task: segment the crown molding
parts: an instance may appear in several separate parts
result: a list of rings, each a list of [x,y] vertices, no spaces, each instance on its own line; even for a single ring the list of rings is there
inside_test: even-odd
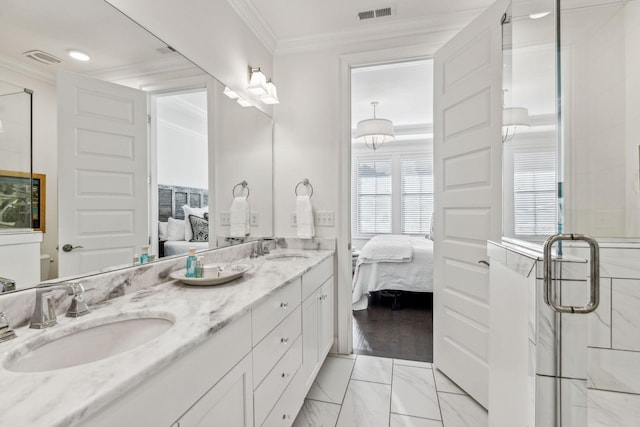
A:
[[[328,33],[304,37],[279,40],[275,51],[277,55],[289,54],[319,50],[358,43],[379,41],[405,37],[412,37],[443,32],[458,31],[464,27],[482,12],[485,8],[479,8],[461,12],[441,14],[415,18],[391,20],[384,22],[377,22],[375,26],[366,24],[356,29],[342,32]]]
[[[29,65],[8,57],[0,56],[0,67],[16,73],[21,74],[45,83],[51,85],[55,86],[56,82],[56,70],[54,69],[50,72],[44,71],[39,68]]]
[[[172,56],[142,63],[129,64],[122,66],[106,68],[84,73],[86,76],[107,81],[118,81],[135,78],[140,78],[173,72],[188,71],[199,68],[179,54]]]
[[[253,4],[250,0],[227,0],[230,5],[238,15],[273,56],[277,45],[277,38],[269,26],[264,20]]]

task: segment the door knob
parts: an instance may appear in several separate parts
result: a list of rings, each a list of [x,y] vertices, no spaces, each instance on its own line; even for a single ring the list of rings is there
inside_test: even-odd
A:
[[[70,252],[75,249],[82,248],[84,247],[82,246],[73,246],[70,244],[64,244],[62,248],[64,252]]]

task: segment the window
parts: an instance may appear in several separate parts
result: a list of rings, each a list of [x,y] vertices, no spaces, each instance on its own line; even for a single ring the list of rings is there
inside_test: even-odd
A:
[[[386,149],[389,154],[372,156],[370,151],[364,150],[354,153],[354,218],[353,223],[354,231],[357,235],[390,234],[424,235],[429,233],[433,208],[433,188],[432,155],[422,147],[418,149],[405,147],[404,149]]]
[[[403,157],[401,160],[401,167],[400,171],[401,181],[401,230],[402,234],[426,234],[429,232],[433,209],[433,184],[432,159],[425,157]]]
[[[556,194],[555,157],[554,152],[514,152],[514,230],[516,235],[550,235],[556,233]]]
[[[357,192],[357,229],[359,234],[387,234],[392,232],[392,162],[390,157],[378,158],[367,159],[359,158],[357,162]]]

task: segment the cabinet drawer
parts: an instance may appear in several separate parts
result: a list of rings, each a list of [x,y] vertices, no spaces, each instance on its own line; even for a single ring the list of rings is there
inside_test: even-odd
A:
[[[330,277],[333,275],[333,256],[324,260],[319,264],[303,275],[302,280],[302,300],[306,299],[310,295]]]
[[[264,422],[261,427],[290,427],[294,422],[304,403],[305,392],[304,379],[297,374],[296,375],[275,405],[273,409]]]
[[[299,278],[277,291],[257,307],[252,310],[252,338],[253,346],[255,346],[277,325],[286,317],[299,306],[301,299],[301,279]]]
[[[254,348],[253,353],[254,388],[257,388],[264,378],[277,362],[296,340],[301,333],[301,307],[299,306],[272,331]]]
[[[302,341],[299,337],[289,350],[269,373],[261,384],[256,390],[254,394],[254,409],[255,425],[260,426],[271,411],[276,402],[293,378],[302,363]]]

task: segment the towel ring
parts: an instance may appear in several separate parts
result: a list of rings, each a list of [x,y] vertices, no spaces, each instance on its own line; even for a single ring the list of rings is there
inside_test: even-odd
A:
[[[244,179],[243,181],[237,184],[233,187],[232,194],[234,197],[238,197],[236,194],[236,190],[238,187],[242,187],[242,189],[241,191],[245,189],[247,190],[246,198],[249,198],[250,192],[247,182]]]
[[[297,184],[294,191],[297,197],[298,195],[299,197],[298,190],[299,186],[302,185],[309,188],[310,193],[309,196],[310,198],[313,194],[313,186],[312,186],[307,178],[305,178],[305,179]]]

